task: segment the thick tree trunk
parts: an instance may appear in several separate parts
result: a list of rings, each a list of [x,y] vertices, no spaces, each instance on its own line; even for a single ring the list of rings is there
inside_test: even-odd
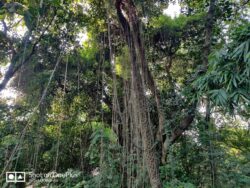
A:
[[[151,128],[150,116],[148,108],[147,99],[145,95],[145,89],[146,81],[145,79],[148,73],[148,69],[145,58],[145,52],[142,43],[139,27],[139,22],[138,18],[134,4],[131,0],[116,0],[116,5],[118,17],[120,22],[123,27],[124,32],[126,36],[126,40],[130,50],[131,61],[132,87],[132,94],[135,100],[133,104],[132,104],[137,116],[138,120],[138,127],[140,131],[142,138],[143,150],[145,158],[150,181],[152,188],[161,188],[162,186],[159,173],[158,160],[157,161],[155,146],[153,133]]]

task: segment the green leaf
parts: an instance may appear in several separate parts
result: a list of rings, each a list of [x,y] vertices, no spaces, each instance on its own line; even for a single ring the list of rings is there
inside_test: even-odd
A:
[[[32,20],[32,16],[30,12],[28,10],[24,12],[24,17],[25,23],[28,29],[31,30],[32,30],[33,26]]]
[[[247,41],[246,41],[244,53],[244,62],[247,62],[247,60],[249,57],[248,52],[249,54],[249,49],[250,39]]]

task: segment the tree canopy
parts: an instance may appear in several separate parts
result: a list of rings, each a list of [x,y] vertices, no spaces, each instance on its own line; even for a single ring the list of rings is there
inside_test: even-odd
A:
[[[0,6],[0,187],[20,187],[125,188],[236,188],[248,188],[250,184],[250,0],[244,0],[143,0],[17,0],[1,0]],[[8,172],[26,172],[25,182],[8,182]],[[171,7],[180,7],[180,12],[173,17]]]

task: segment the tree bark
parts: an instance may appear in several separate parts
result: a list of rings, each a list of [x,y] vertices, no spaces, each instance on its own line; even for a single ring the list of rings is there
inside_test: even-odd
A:
[[[206,71],[207,69],[208,63],[208,59],[210,52],[211,54],[212,38],[212,34],[215,20],[214,19],[215,12],[216,6],[216,1],[218,0],[210,0],[210,4],[206,19],[205,26],[205,41],[203,48],[203,65],[205,68]]]
[[[217,0],[210,0],[209,10],[208,11],[205,24],[205,43],[203,49],[203,65],[205,69],[206,70],[207,70],[209,61],[208,59],[210,52],[211,54],[212,41],[213,31],[215,20],[215,16],[216,4]],[[216,166],[213,154],[212,154],[214,151],[214,147],[212,142],[212,138],[210,134],[210,130],[211,122],[210,123],[211,108],[209,98],[208,96],[205,101],[206,105],[205,127],[205,129],[207,136],[208,141],[206,143],[208,149],[209,161],[211,176],[211,183],[213,188],[217,187],[217,173]]]
[[[116,0],[116,4],[117,14],[120,22],[123,28],[126,38],[127,45],[129,46],[131,59],[132,88],[133,88],[132,92],[134,96],[135,100],[133,104],[132,103],[133,107],[137,113],[136,114],[138,117],[138,127],[141,133],[142,138],[143,150],[145,158],[151,186],[153,188],[161,188],[162,186],[159,173],[158,161],[156,155],[153,132],[152,132],[151,128],[150,116],[147,101],[145,94],[146,77],[148,73],[148,69],[147,64],[145,58],[145,53],[140,32],[139,21],[136,10],[136,8],[132,0]]]

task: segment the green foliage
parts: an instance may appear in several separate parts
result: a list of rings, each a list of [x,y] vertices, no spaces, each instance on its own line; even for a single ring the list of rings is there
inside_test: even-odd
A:
[[[238,186],[239,187],[244,187],[242,188],[248,187],[250,182],[249,170],[250,162],[249,164],[250,154],[250,149],[249,151],[250,146],[249,131],[245,129],[243,129],[239,127],[240,128],[226,128],[222,130],[221,131],[221,138],[219,141],[220,146],[222,147],[225,153],[224,154],[224,160],[222,164],[224,167],[220,173],[221,173],[221,181],[223,182],[227,182],[228,183],[224,186],[230,187],[229,188]]]
[[[117,75],[127,80],[129,77],[130,79],[130,67],[129,60],[130,62],[128,48],[123,48],[123,54],[120,56],[116,57],[115,62],[115,70]]]
[[[121,175],[118,171],[119,165],[121,161],[120,147],[117,143],[117,139],[116,136],[112,130],[108,128],[102,128],[102,124],[98,124],[94,123],[93,126],[94,130],[91,136],[91,140],[89,150],[86,155],[90,160],[90,164],[94,165],[95,167],[91,178],[86,182],[85,187],[92,188],[100,186],[106,188],[113,188],[121,186]]]
[[[195,188],[195,187],[194,185],[190,183],[180,182],[179,180],[175,179],[173,180],[168,183],[164,183],[164,188]]]
[[[182,15],[174,19],[171,18],[171,17],[163,15],[158,16],[160,17],[155,18],[150,22],[151,26],[155,28],[159,28],[163,26],[169,27],[170,29],[179,28],[183,28],[187,22],[187,18],[184,16],[182,16]]]
[[[210,64],[207,73],[195,81],[194,85],[196,86],[199,92],[199,95],[207,94],[216,105],[233,108],[238,105],[243,105],[247,106],[250,100],[249,96],[250,86],[250,49],[249,47],[250,43],[249,36],[250,28],[249,24],[245,24],[237,28],[235,28],[232,33],[230,41],[232,40],[226,48],[219,50],[214,51],[211,55],[209,60]]]
[[[60,178],[54,182],[34,183],[34,187],[91,188],[150,187],[143,149],[134,142],[141,144],[141,135],[137,133],[137,117],[134,117],[132,106],[134,99],[131,95],[131,55],[124,39],[125,35],[121,29],[113,1],[93,0],[54,0],[45,1],[33,0],[21,0],[17,2],[9,1],[0,1],[0,51],[1,79],[3,78],[2,67],[11,61],[15,68],[20,67],[14,74],[11,85],[23,94],[9,106],[8,98],[0,100],[0,173],[10,158],[9,170],[32,171],[39,173],[47,173],[55,170],[62,173],[80,173],[78,178]],[[249,187],[250,181],[250,149],[249,130],[241,125],[241,121],[231,121],[231,116],[223,112],[235,112],[241,120],[248,120],[250,110],[250,26],[245,14],[249,5],[242,6],[243,1],[218,0],[216,6],[215,23],[212,34],[211,48],[213,52],[209,57],[208,69],[194,74],[202,65],[204,49],[206,19],[209,1],[197,0],[179,0],[182,10],[181,15],[173,19],[161,13],[171,1],[134,0],[139,18],[143,20],[140,30],[145,48],[145,57],[161,99],[161,106],[165,116],[164,129],[164,138],[173,136],[176,130],[184,131],[188,127],[181,127],[184,119],[192,113],[195,117],[188,129],[177,141],[167,148],[166,162],[160,164],[160,176],[165,188],[192,188],[197,187],[214,188]],[[145,83],[144,87],[149,108],[153,135],[156,135],[159,123],[159,116],[153,89],[149,90],[150,83]],[[196,101],[202,102],[204,98],[212,102],[210,122],[204,120],[204,114],[199,112],[199,105]],[[216,186],[213,186],[211,162],[216,166]],[[60,53],[62,58],[49,85],[48,81],[55,67]],[[115,68],[110,63],[110,44],[115,60]],[[30,30],[20,37],[18,27]],[[13,150],[20,141],[20,146],[12,159],[10,157]],[[5,184],[5,178],[0,183],[0,187],[14,186]],[[4,33],[3,20],[7,24],[8,33]],[[20,136],[27,125],[26,133],[21,141]],[[162,154],[156,143],[157,156]],[[85,41],[80,40],[83,34],[87,36]],[[114,71],[116,75],[116,84],[113,79]],[[117,92],[112,91],[115,83]],[[117,125],[113,131],[114,120]],[[197,104],[194,111],[193,103]],[[110,27],[109,34],[107,21]],[[27,57],[28,61],[23,62]]]

